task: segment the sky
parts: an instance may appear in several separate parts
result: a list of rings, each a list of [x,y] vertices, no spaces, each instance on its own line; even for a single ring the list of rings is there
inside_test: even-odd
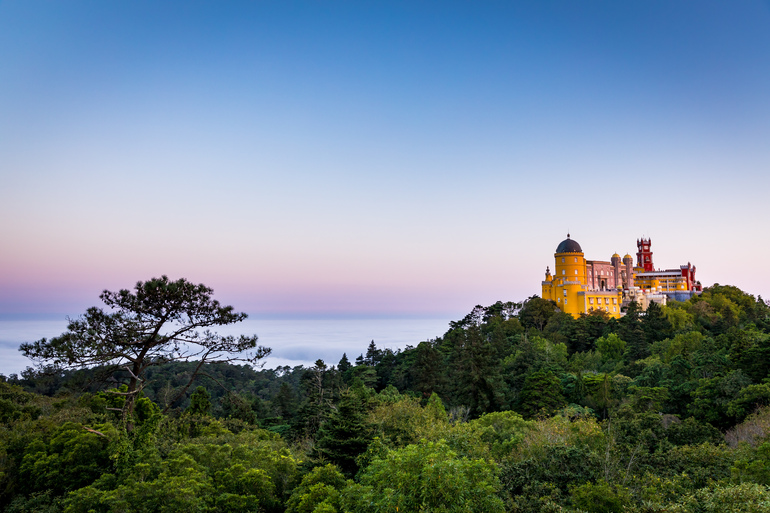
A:
[[[386,1],[80,1],[0,0],[0,316],[77,315],[96,303],[102,289],[117,290],[163,274],[209,285],[219,300],[257,317],[434,316],[461,317],[477,304],[522,300],[536,293],[558,243],[570,233],[590,259],[608,260],[613,252],[635,254],[637,237],[651,237],[655,266],[668,269],[692,261],[702,285],[731,284],[770,298],[770,275],[760,267],[770,250],[766,196],[770,186],[770,1]]]

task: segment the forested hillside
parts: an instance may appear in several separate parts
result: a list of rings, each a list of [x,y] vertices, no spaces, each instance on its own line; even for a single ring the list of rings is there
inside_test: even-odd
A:
[[[641,313],[633,302],[625,316],[615,321],[600,312],[576,319],[559,311],[552,302],[533,297],[521,304],[501,303],[475,309],[441,336],[398,351],[378,348],[374,340],[358,357],[343,355],[339,363],[317,361],[315,366],[261,370],[230,363],[206,363],[187,393],[180,396],[199,364],[181,361],[149,367],[129,423],[122,416],[128,375],[98,366],[82,370],[33,369],[2,379],[0,390],[0,507],[9,512],[214,511],[249,512],[503,511],[524,512],[677,512],[770,511],[770,311],[766,302],[734,287],[715,285],[688,302],[654,306]]]

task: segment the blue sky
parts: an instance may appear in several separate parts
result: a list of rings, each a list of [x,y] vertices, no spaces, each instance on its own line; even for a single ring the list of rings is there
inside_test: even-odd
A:
[[[537,292],[555,248],[569,230],[590,259],[608,259],[613,252],[634,254],[637,237],[652,236],[656,266],[672,268],[691,260],[703,284],[727,283],[770,297],[770,278],[753,264],[770,250],[764,234],[770,155],[770,2],[127,2],[43,2],[0,1],[0,279],[0,313],[77,313],[97,302],[100,290],[123,288],[161,273],[208,284],[222,300],[255,315],[462,315],[478,303],[523,299]]]

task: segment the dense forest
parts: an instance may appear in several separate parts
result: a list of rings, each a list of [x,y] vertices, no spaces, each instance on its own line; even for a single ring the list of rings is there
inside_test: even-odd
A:
[[[0,508],[8,512],[379,512],[383,511],[574,512],[770,512],[770,306],[735,287],[716,285],[688,301],[651,306],[642,313],[634,302],[618,320],[597,312],[575,319],[541,298],[474,308],[465,318],[451,323],[446,334],[399,351],[378,347],[373,340],[357,358],[344,355],[338,363],[319,361],[312,367],[265,369],[229,362],[179,361],[148,367],[128,420],[124,416],[130,372],[98,365],[71,371],[52,366],[26,369],[21,375],[0,376]]]

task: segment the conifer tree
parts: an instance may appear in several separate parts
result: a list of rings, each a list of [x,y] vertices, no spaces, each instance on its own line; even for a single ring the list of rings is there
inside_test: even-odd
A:
[[[645,358],[650,355],[649,345],[646,340],[645,333],[641,325],[639,304],[633,300],[627,308],[626,315],[618,321],[617,335],[626,342],[626,346],[625,359],[630,363]]]
[[[337,409],[331,413],[318,432],[318,438],[315,448],[316,455],[336,465],[347,475],[351,477],[359,470],[355,459],[366,450],[371,438],[371,428],[366,418],[369,412],[367,389],[358,381],[354,386],[343,391]]]

